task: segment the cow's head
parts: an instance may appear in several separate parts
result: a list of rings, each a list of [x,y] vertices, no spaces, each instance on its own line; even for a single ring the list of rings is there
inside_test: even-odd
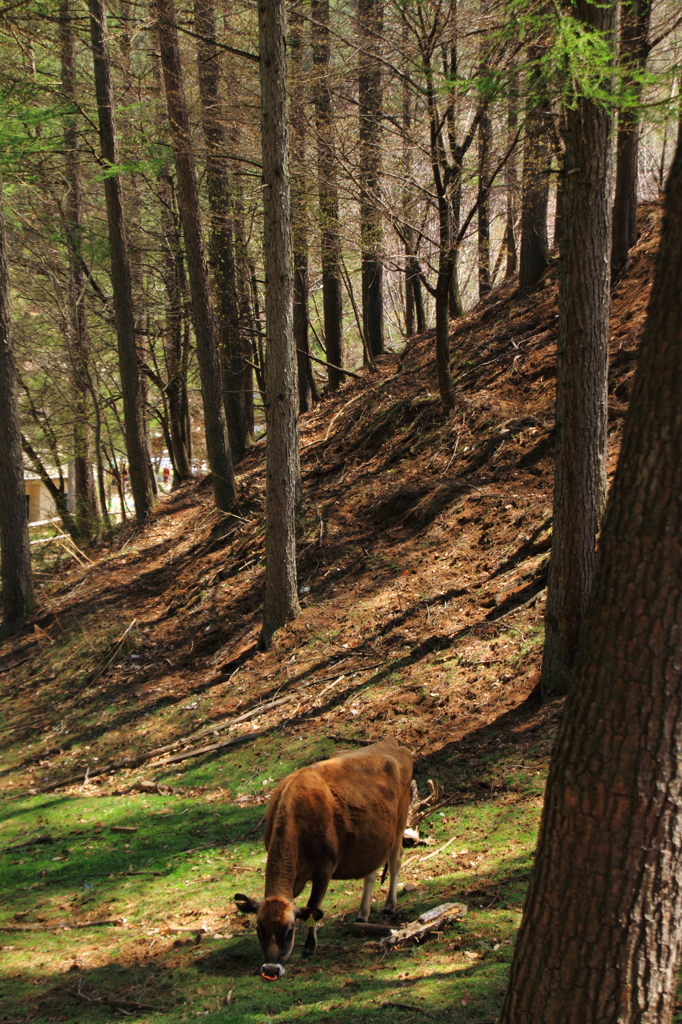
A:
[[[257,933],[264,959],[260,974],[266,980],[276,980],[285,973],[285,965],[291,955],[295,937],[296,921],[303,920],[312,928],[323,916],[323,911],[317,908],[297,907],[293,902],[280,897],[268,897],[261,901],[256,901],[242,894],[236,894],[235,900],[238,910],[244,913],[252,913],[257,915]]]

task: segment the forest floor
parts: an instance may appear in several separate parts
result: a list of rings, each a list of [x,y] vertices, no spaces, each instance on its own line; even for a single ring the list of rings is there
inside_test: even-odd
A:
[[[124,525],[111,543],[46,571],[39,586],[40,608],[28,631],[0,647],[0,837],[0,1022],[137,1020],[266,1022],[492,1021],[499,1010],[532,858],[548,759],[562,705],[541,706],[537,694],[544,596],[550,542],[557,284],[554,266],[534,294],[520,301],[507,284],[453,328],[451,341],[459,410],[444,420],[436,391],[433,334],[427,333],[303,417],[301,427],[304,506],[298,546],[302,615],[279,634],[269,653],[256,652],[263,591],[264,444],[258,442],[238,467],[239,501],[232,517],[216,513],[207,484],[187,485],[160,503],[149,526]],[[412,749],[422,796],[431,778],[439,796],[420,830],[429,843],[405,852],[398,911],[404,923],[445,900],[467,904],[464,920],[420,946],[382,953],[372,940],[354,937],[344,927],[359,905],[360,882],[331,883],[317,957],[304,962],[298,945],[281,982],[267,986],[257,974],[261,959],[252,922],[235,911],[234,892],[262,895],[263,815],[270,792],[286,773],[361,740],[378,739],[391,732]],[[614,294],[609,415],[610,471],[614,464],[652,277],[661,208],[651,203],[641,210],[641,234],[629,274]],[[373,920],[382,905],[377,885]]]

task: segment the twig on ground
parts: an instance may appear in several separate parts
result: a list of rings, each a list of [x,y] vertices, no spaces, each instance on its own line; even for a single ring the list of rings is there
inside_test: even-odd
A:
[[[165,1008],[150,1004],[122,999],[106,999],[89,996],[79,990],[63,989],[74,998],[83,1000],[93,1004],[112,1007],[117,1009],[130,1010],[148,1010],[164,1012]]]
[[[415,1011],[421,1013],[426,1016],[433,1019],[438,1019],[435,1015],[423,1008],[416,1005],[400,1002],[384,1000],[379,1003],[382,1008],[396,1008],[411,1011]]]

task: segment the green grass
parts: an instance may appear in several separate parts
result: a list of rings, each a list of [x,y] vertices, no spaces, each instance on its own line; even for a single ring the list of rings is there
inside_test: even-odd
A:
[[[104,918],[126,919],[124,925],[58,931],[0,932],[0,1018],[6,1020],[103,1022],[121,1018],[115,1009],[72,997],[75,990],[92,997],[149,1003],[163,1010],[134,1012],[137,1021],[232,1020],[259,1024],[273,1019],[322,1023],[413,1020],[416,1011],[381,1006],[382,1001],[419,1006],[453,1023],[489,1020],[499,1009],[529,869],[538,815],[537,801],[508,805],[491,798],[436,812],[422,827],[435,846],[406,851],[402,882],[416,881],[418,888],[399,897],[400,918],[407,922],[441,901],[466,902],[470,912],[458,925],[420,947],[379,954],[375,946],[345,932],[343,918],[354,915],[360,899],[361,882],[333,882],[327,895],[318,956],[307,962],[300,954],[301,937],[283,980],[272,986],[257,975],[261,957],[252,923],[240,920],[231,901],[235,891],[261,896],[265,856],[262,841],[263,804],[237,804],[240,797],[269,792],[280,778],[294,768],[333,753],[334,744],[323,738],[275,735],[165,774],[164,781],[183,791],[168,795],[93,790],[90,796],[46,795],[1,800],[2,846],[7,848],[48,833],[54,842],[2,852],[0,924],[12,927]],[[168,933],[168,926],[198,927],[220,936],[196,942],[192,932]],[[533,797],[535,776],[508,771],[516,786]],[[427,857],[455,835],[455,844],[426,861],[409,859]],[[373,912],[375,919],[385,896],[377,892]],[[230,1005],[223,1005],[229,990],[233,990]],[[115,832],[122,825],[136,832]]]

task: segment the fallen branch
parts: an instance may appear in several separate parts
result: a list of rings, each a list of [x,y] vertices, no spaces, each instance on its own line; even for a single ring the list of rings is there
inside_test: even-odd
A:
[[[88,996],[84,993],[68,989],[63,990],[74,998],[83,1000],[93,1004],[112,1007],[117,1009],[128,1010],[150,1010],[154,1011],[165,1012],[165,1008],[149,1004],[121,999],[105,999]]]
[[[347,922],[344,928],[352,934],[361,937],[367,935],[389,936],[393,930],[391,926],[386,924],[354,922]]]
[[[380,1006],[383,1008],[396,1008],[411,1011],[419,1012],[433,1019],[438,1019],[436,1016],[423,1008],[416,1005],[399,1002],[385,1000],[380,1002]]]
[[[44,834],[33,839],[11,846],[3,848],[2,852],[10,852],[34,845],[45,844],[52,844],[55,840],[50,834]]]
[[[448,848],[456,841],[458,837],[454,836],[444,844],[436,850],[426,855],[419,858],[421,863],[422,862],[429,860],[443,852]]]
[[[124,924],[123,919],[104,919],[86,922],[62,922],[58,924],[35,924],[27,923],[23,925],[4,925],[0,924],[0,932],[9,933],[32,932],[56,932],[65,929],[80,929],[110,925],[116,926],[120,926]]]
[[[378,946],[382,951],[407,942],[421,943],[431,932],[440,931],[461,918],[467,913],[467,905],[447,903],[433,909],[421,915],[419,919],[398,930],[393,930],[390,934],[379,941]]]

